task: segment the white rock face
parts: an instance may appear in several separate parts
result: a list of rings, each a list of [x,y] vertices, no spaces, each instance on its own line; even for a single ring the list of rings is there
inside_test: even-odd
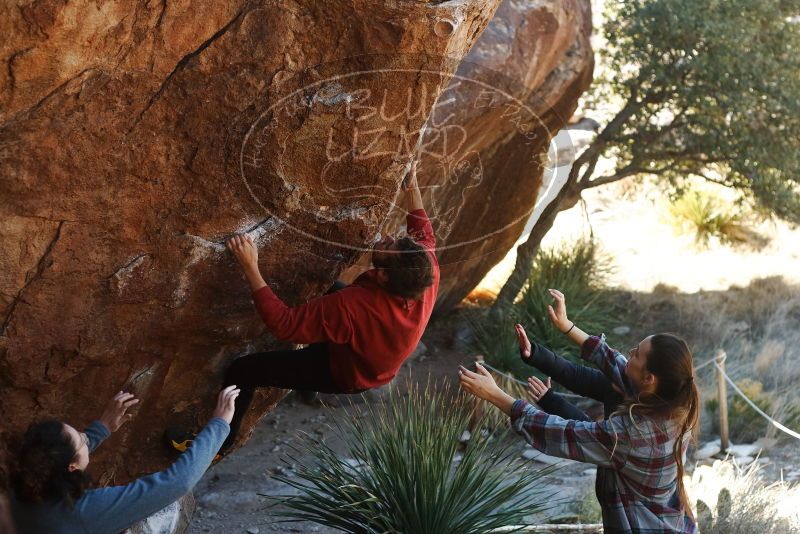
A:
[[[193,495],[190,493],[134,526],[127,530],[124,534],[183,534],[187,529],[191,520],[195,507],[195,501]]]
[[[704,460],[716,455],[720,453],[721,449],[721,445],[719,439],[706,443],[694,453],[695,460]]]

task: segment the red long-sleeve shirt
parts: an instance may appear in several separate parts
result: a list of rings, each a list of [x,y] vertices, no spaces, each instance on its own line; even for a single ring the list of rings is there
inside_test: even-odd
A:
[[[289,308],[266,286],[253,293],[257,309],[265,324],[274,336],[281,340],[303,344],[327,342],[329,346],[331,372],[336,383],[346,391],[369,389],[388,383],[397,373],[401,365],[414,350],[422,336],[432,313],[438,291],[440,274],[438,262],[435,256],[435,239],[431,223],[425,211],[421,209],[407,215],[407,232],[421,245],[428,250],[433,265],[433,284],[427,288],[419,299],[411,301],[389,293],[377,282],[375,269],[364,272],[349,286],[334,293],[316,298],[305,304]]]

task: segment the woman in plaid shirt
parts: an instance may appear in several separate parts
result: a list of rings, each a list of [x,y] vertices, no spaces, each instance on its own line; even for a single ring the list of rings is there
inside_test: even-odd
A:
[[[647,337],[631,350],[629,359],[609,347],[602,337],[590,337],[567,318],[564,295],[551,289],[557,307],[548,307],[548,313],[554,325],[580,345],[582,358],[597,365],[615,389],[623,393],[622,403],[607,420],[600,422],[563,418],[538,409],[524,400],[513,398],[499,388],[488,371],[478,364],[476,373],[461,367],[459,372],[461,385],[466,391],[495,405],[511,418],[512,427],[535,448],[549,455],[598,464],[597,496],[602,510],[605,533],[697,533],[683,485],[683,462],[691,431],[698,419],[699,397],[693,376],[692,355],[684,341],[669,334],[659,334]],[[533,382],[530,392],[538,402],[546,389]],[[527,340],[522,329],[517,327],[522,349]]]

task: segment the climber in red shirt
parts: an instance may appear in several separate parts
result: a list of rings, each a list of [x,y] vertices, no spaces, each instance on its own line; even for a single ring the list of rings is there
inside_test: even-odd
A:
[[[328,393],[356,393],[388,383],[397,373],[402,363],[414,350],[423,334],[434,307],[439,285],[439,267],[435,254],[435,240],[432,226],[424,209],[416,177],[416,162],[413,161],[409,175],[403,185],[406,202],[408,236],[396,239],[387,235],[373,246],[371,257],[373,268],[360,275],[352,284],[294,307],[289,307],[274,294],[258,270],[258,250],[249,236],[239,235],[228,240],[227,245],[242,267],[252,290],[256,308],[268,329],[277,339],[309,346],[296,350],[273,351],[248,355],[235,360],[226,372],[225,385],[235,384],[241,389],[229,435],[223,450],[234,442],[242,419],[257,387],[271,387]]]

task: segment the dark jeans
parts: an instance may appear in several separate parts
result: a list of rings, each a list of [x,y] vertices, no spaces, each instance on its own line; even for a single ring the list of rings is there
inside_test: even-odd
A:
[[[571,391],[582,396],[594,399],[602,403],[604,407],[604,417],[607,418],[622,402],[624,397],[613,388],[610,379],[597,369],[574,363],[554,353],[549,349],[538,344],[532,344],[532,351],[530,359],[522,359],[528,364],[535,367],[545,374]],[[547,406],[540,404],[549,413],[568,419],[591,421],[591,418],[569,401],[556,393],[549,392],[541,399]]]
[[[235,385],[242,389],[235,402],[235,411],[230,427],[230,433],[222,447],[223,451],[232,445],[238,435],[242,421],[251,404],[256,388],[267,387],[334,394],[357,393],[361,391],[345,391],[335,383],[330,371],[328,347],[326,343],[316,343],[297,350],[284,350],[255,353],[236,359],[226,371],[223,386]],[[328,294],[346,287],[344,283],[337,280],[329,290]]]
[[[235,411],[231,424],[231,431],[223,446],[223,450],[232,445],[238,434],[242,420],[252,401],[256,388],[269,387],[336,394],[349,392],[344,390],[335,383],[330,371],[328,350],[326,343],[317,343],[301,349],[293,350],[272,351],[252,354],[236,359],[227,370],[224,381],[224,386],[235,384],[241,391],[235,403]]]

